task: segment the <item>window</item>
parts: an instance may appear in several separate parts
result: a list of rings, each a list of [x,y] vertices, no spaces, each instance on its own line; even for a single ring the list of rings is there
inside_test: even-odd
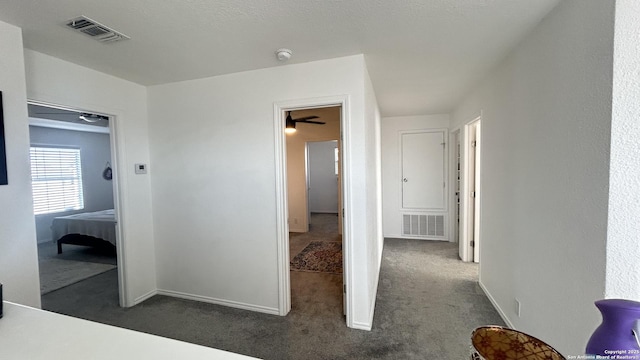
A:
[[[30,153],[34,207],[35,215],[45,214],[73,210],[79,210],[84,208],[81,166],[80,149],[68,148],[40,147],[31,147]]]

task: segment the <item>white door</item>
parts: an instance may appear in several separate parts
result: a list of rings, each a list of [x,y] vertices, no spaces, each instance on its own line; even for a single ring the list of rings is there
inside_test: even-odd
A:
[[[461,150],[460,135],[460,131],[455,133],[455,202],[455,217],[456,221],[454,225],[455,225],[455,234],[454,238],[457,243],[462,244],[461,237],[462,232],[463,234],[462,223],[461,192],[462,192],[461,183],[462,175]]]
[[[479,259],[480,237],[480,198],[481,194],[480,189],[480,172],[481,164],[480,160],[481,146],[481,124],[478,120],[475,125],[475,140],[473,145],[474,155],[474,172],[473,176],[474,180],[474,218],[473,225],[474,223],[473,236],[473,261],[477,263],[481,260]]]
[[[443,130],[433,132],[405,133],[401,134],[402,152],[402,208],[407,209],[445,209],[445,203],[445,139]]]
[[[480,161],[481,135],[479,119],[466,126],[466,167],[462,174],[465,186],[461,193],[464,198],[463,204],[464,208],[462,212],[460,243],[460,258],[464,261],[468,261],[479,262],[480,234],[480,217],[481,213],[480,208],[480,170],[481,166]]]

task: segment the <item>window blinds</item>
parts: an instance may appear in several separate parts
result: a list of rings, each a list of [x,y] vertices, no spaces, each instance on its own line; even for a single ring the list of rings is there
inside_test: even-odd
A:
[[[74,210],[84,209],[80,149],[68,148],[40,147],[31,147],[30,152],[34,209],[35,215]]]

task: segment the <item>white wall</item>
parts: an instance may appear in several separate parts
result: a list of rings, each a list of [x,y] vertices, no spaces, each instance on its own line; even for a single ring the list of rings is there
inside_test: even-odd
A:
[[[312,125],[298,123],[296,133],[286,135],[287,165],[287,182],[289,221],[289,231],[294,232],[306,232],[309,228],[309,224],[307,204],[306,155],[306,143],[310,141],[325,141],[338,139],[340,135],[340,107],[333,107],[317,109],[305,110],[293,112],[295,118],[313,115],[321,117],[315,120],[326,122],[326,125]]]
[[[35,216],[37,239],[38,243],[58,240],[51,238],[51,227],[53,218],[83,212],[89,212],[114,208],[112,181],[103,179],[102,174],[107,162],[111,162],[109,134],[94,133],[33,126],[29,126],[30,140],[31,145],[68,146],[73,146],[81,149],[81,159],[84,208],[80,210],[60,212]]]
[[[640,213],[640,139],[640,58],[638,43],[640,36],[640,3],[636,0],[616,0],[614,55],[613,88],[609,198],[609,210],[607,244],[606,298],[623,298],[640,301],[640,266],[638,260],[640,256],[640,223],[637,218]]]
[[[368,210],[365,162],[374,151],[365,144],[366,126],[370,119],[364,117],[364,58],[360,55],[350,57],[278,67],[150,87],[149,94],[151,152],[154,175],[152,181],[154,217],[158,266],[158,286],[162,293],[191,298],[272,313],[278,312],[278,284],[275,182],[275,144],[273,124],[273,103],[288,100],[340,95],[349,95],[350,136],[347,152],[351,158],[353,178],[350,195],[351,232],[354,251],[353,295],[355,307],[352,316],[355,323],[370,326],[372,319],[367,287],[372,276],[366,259],[367,243]]]
[[[126,282],[127,305],[133,305],[154,292],[156,288],[154,246],[151,205],[150,177],[154,173],[153,164],[149,164],[149,175],[134,175],[134,163],[149,163],[146,88],[142,86],[43,54],[29,50],[24,50],[27,79],[28,99],[111,115],[115,116],[115,133],[111,134],[117,142],[117,153],[112,155],[118,163],[114,170],[114,178],[118,178],[120,197],[122,202],[118,210],[121,218],[119,225],[122,229],[125,255],[122,264],[125,270]]]
[[[335,167],[336,167],[335,152],[338,146],[337,141],[330,141],[326,142],[311,142],[307,143],[308,149],[309,190],[309,208],[310,212],[321,213],[338,213],[338,178]]]
[[[583,354],[587,340],[601,319],[592,302],[604,295],[611,102],[613,30],[613,2],[594,0],[568,0],[562,2],[461,102],[452,115],[452,129],[482,115],[482,178],[480,282],[504,316],[515,327],[542,339],[568,355]],[[515,298],[521,301],[521,317],[515,314]]]
[[[437,115],[407,116],[401,117],[383,117],[381,126],[382,134],[382,175],[383,197],[383,228],[385,237],[402,238],[402,221],[401,200],[402,196],[401,191],[401,153],[400,132],[411,130],[446,129],[449,127],[449,114],[439,114]]]
[[[382,189],[381,166],[381,117],[372,83],[365,63],[364,72],[364,106],[365,128],[356,133],[364,136],[366,151],[364,158],[354,159],[359,165],[364,167],[361,172],[353,171],[353,178],[364,173],[366,182],[366,212],[361,212],[367,216],[361,220],[366,226],[366,236],[365,240],[366,254],[363,249],[357,248],[354,250],[360,252],[355,255],[366,255],[366,277],[359,277],[354,279],[357,286],[367,285],[360,292],[366,291],[367,296],[364,300],[369,302],[367,321],[361,321],[357,327],[363,329],[371,329],[374,314],[384,239],[382,231]]]
[[[3,209],[0,219],[0,283],[3,283],[3,295],[5,300],[16,302],[31,306],[40,307],[40,298],[35,229],[33,211],[29,155],[29,141],[24,60],[21,29],[0,21],[0,88],[3,98],[5,140],[7,160],[8,185],[0,186],[0,203]]]

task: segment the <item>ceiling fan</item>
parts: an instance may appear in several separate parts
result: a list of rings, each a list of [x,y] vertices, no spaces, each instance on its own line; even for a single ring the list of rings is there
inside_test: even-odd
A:
[[[83,112],[79,113],[71,111],[62,110],[55,112],[42,112],[37,110],[32,113],[35,115],[46,115],[50,116],[63,117],[60,121],[80,122],[93,123],[110,119],[106,116]]]
[[[108,117],[101,115],[92,114],[88,113],[81,113],[78,117],[79,119],[89,123],[93,123],[97,122],[101,120],[108,120]]]
[[[325,122],[315,121],[311,121],[311,119],[316,119],[320,117],[313,115],[300,118],[294,120],[291,116],[290,111],[287,111],[286,123],[285,132],[290,133],[292,133],[296,131],[296,123],[305,123],[322,125],[326,124]]]

